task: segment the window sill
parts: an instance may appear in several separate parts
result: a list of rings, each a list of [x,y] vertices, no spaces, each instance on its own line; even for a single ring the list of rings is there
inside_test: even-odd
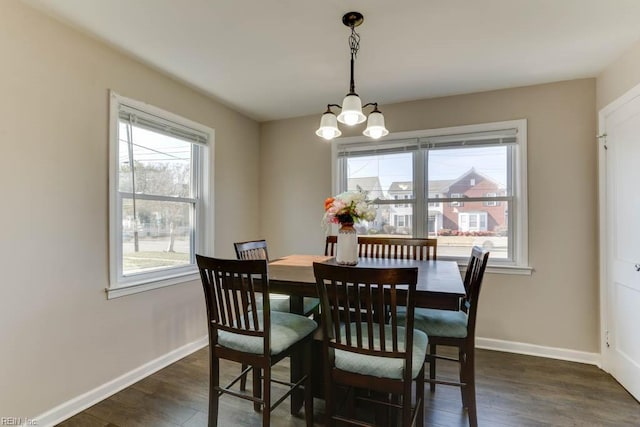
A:
[[[136,294],[138,293],[165,287],[192,281],[200,280],[200,275],[196,272],[156,281],[136,284],[127,284],[114,287],[106,288],[107,299],[113,299],[128,295]]]

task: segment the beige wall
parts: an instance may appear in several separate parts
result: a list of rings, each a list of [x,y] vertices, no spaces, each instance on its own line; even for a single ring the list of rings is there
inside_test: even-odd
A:
[[[597,77],[596,94],[596,106],[598,111],[622,95],[627,91],[640,83],[640,41],[628,50],[619,58],[611,64]]]
[[[532,276],[490,274],[486,277],[479,313],[477,336],[589,352],[599,352],[598,321],[596,189],[595,100],[595,79],[585,79],[550,84],[382,106],[389,128],[398,132],[526,118],[528,123],[529,251]],[[324,234],[320,226],[324,198],[331,195],[331,146],[313,135],[321,115],[313,116],[261,124],[261,228],[263,236],[269,240],[270,252],[275,256],[291,253],[320,253],[323,249]]]
[[[2,193],[0,263],[1,270],[0,309],[0,416],[36,416],[177,348],[206,336],[205,310],[199,281],[107,301],[104,292],[108,282],[108,90],[154,105],[215,129],[215,252],[220,255],[233,257],[232,241],[258,234],[258,176],[255,166],[259,160],[259,124],[117,52],[15,1],[0,1],[0,51],[3,55],[0,70],[0,128]]]

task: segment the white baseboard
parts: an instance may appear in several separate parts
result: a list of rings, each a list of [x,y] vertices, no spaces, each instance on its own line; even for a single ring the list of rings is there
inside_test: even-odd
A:
[[[120,391],[140,380],[192,353],[208,345],[208,337],[204,336],[196,341],[189,343],[116,378],[66,402],[32,419],[37,422],[37,426],[52,426],[78,413]]]
[[[476,337],[476,348],[500,351],[528,355],[548,358],[582,363],[594,365],[601,368],[601,354],[585,352],[567,349],[542,346],[532,344],[508,341],[486,338]]]

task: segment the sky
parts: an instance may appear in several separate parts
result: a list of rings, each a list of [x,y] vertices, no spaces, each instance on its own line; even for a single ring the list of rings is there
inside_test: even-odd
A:
[[[457,178],[473,167],[479,172],[491,178],[502,185],[506,184],[507,147],[502,146],[498,147],[482,147],[458,149],[449,149],[429,150],[429,156],[428,171],[430,180],[447,180]],[[413,177],[412,153],[392,154],[361,157],[348,157],[348,176],[352,178],[362,177],[379,176],[382,187],[385,191],[393,181],[412,181]]]

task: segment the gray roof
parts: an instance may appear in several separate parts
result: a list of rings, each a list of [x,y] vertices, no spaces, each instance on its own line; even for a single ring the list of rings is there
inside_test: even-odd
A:
[[[375,177],[348,178],[348,191],[357,191],[359,186],[363,191],[381,191],[381,187],[379,179],[376,175]]]
[[[454,180],[434,180],[430,181],[429,186],[429,191],[432,193],[438,193],[442,192],[452,184],[458,180],[456,179]],[[388,192],[413,191],[413,181],[395,181],[397,182],[392,182],[389,188]]]
[[[429,193],[446,193],[451,185],[461,180],[470,174],[474,173],[482,177],[486,180],[495,183],[500,187],[504,185],[495,182],[492,178],[478,171],[473,167],[455,179],[443,180],[433,180],[429,182]],[[412,181],[396,181],[391,184],[388,191],[391,193],[394,192],[402,192],[411,191],[413,186]]]

